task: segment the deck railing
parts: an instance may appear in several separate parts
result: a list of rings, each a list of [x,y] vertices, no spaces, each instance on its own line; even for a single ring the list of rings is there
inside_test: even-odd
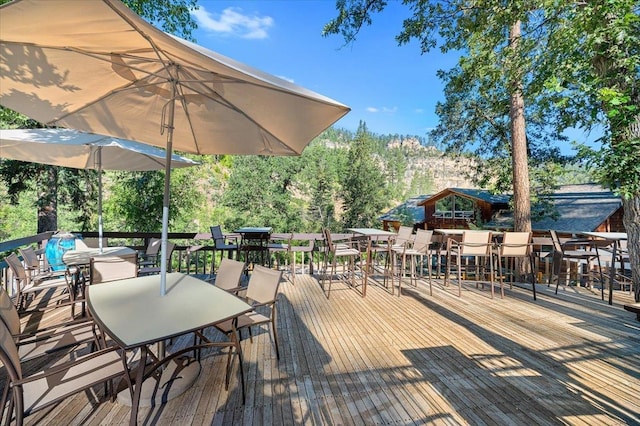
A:
[[[210,233],[169,233],[167,238],[176,244],[170,264],[173,271],[201,274],[208,274],[210,270],[214,248]],[[8,272],[8,266],[3,259],[10,253],[27,246],[35,246],[39,254],[43,253],[48,242],[55,233],[51,231],[31,236],[0,242],[0,284],[7,289],[11,287],[7,285],[12,279]],[[126,246],[143,253],[151,238],[161,238],[161,233],[145,232],[104,232],[102,237],[107,238],[109,246]],[[74,234],[86,238],[98,238],[98,232],[71,232]]]

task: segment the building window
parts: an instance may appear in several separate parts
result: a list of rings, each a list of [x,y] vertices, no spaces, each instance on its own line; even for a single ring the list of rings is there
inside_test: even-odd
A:
[[[434,217],[439,218],[445,218],[468,221],[474,218],[474,210],[475,204],[473,200],[452,194],[436,202]]]

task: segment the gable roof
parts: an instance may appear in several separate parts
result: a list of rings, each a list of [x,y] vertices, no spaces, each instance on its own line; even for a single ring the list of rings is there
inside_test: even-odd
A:
[[[622,202],[619,196],[597,184],[589,183],[585,184],[562,185],[549,197],[556,210],[557,218],[547,217],[532,221],[532,231],[537,232],[546,232],[552,229],[565,233],[574,233],[594,231],[621,207]],[[508,228],[513,226],[512,212],[500,212],[487,227]]]
[[[419,203],[423,206],[432,200],[437,200],[449,194],[455,194],[474,199],[486,202],[492,205],[497,205],[502,204],[507,205],[511,197],[510,195],[498,194],[494,194],[487,190],[471,188],[446,188],[441,191]]]
[[[531,223],[534,230],[545,231],[552,229],[570,233],[589,231],[593,231],[620,208],[622,204],[621,198],[610,191],[597,184],[581,184],[577,185],[566,185],[559,187],[551,197],[558,214],[558,218],[545,218]]]

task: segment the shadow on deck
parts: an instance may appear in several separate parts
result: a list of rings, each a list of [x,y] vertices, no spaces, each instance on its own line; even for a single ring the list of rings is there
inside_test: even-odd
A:
[[[637,399],[640,392],[640,323],[621,307],[632,300],[628,293],[616,291],[613,307],[600,300],[600,294],[583,288],[561,288],[558,295],[544,285],[538,285],[538,301],[532,301],[530,288],[507,289],[505,298],[489,298],[489,290],[465,284],[462,298],[457,297],[457,287],[442,287],[442,281],[436,279],[433,296],[429,296],[428,284],[420,282],[417,288],[404,286],[402,297],[393,296],[382,286],[370,285],[365,297],[341,284],[335,284],[328,300],[315,277],[299,274],[294,285],[289,281],[281,285],[278,323],[281,357],[277,361],[268,332],[257,332],[243,343],[247,395],[246,404],[242,406],[237,373],[233,377],[228,391],[224,391],[224,355],[215,350],[203,353],[201,376],[189,391],[159,407],[140,408],[139,424],[272,424],[276,425],[309,424],[474,424],[639,424],[640,416]],[[110,401],[96,402],[83,393],[53,408],[27,418],[26,424],[128,424],[130,408]],[[174,340],[173,348],[189,345],[191,335]],[[44,367],[45,362],[29,363],[27,371]],[[30,324],[51,319],[24,318]],[[207,332],[213,339],[223,338],[211,330]]]

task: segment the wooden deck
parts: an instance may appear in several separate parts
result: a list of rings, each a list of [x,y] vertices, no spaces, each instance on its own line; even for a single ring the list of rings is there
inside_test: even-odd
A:
[[[489,290],[466,284],[461,298],[457,297],[457,287],[444,288],[438,280],[431,297],[424,282],[416,288],[404,288],[402,297],[393,296],[382,286],[370,285],[365,299],[355,291],[335,282],[328,300],[314,277],[298,274],[295,286],[288,281],[281,286],[278,326],[281,356],[277,361],[267,332],[243,342],[247,395],[246,404],[242,405],[236,374],[227,393],[224,389],[224,357],[212,350],[204,355],[201,375],[189,391],[159,407],[140,409],[139,424],[212,425],[308,425],[378,425],[468,424],[605,425],[640,424],[640,323],[621,307],[633,299],[627,292],[615,292],[613,307],[600,300],[599,294],[583,288],[561,288],[557,296],[545,285],[538,285],[539,299],[534,303],[529,289],[507,290],[505,299],[490,299]],[[84,393],[71,398],[50,410],[27,417],[26,424],[65,424],[116,425],[128,423],[130,408],[116,402],[96,402]],[[177,347],[191,341],[185,337],[174,342]],[[0,377],[4,383],[4,368]]]

